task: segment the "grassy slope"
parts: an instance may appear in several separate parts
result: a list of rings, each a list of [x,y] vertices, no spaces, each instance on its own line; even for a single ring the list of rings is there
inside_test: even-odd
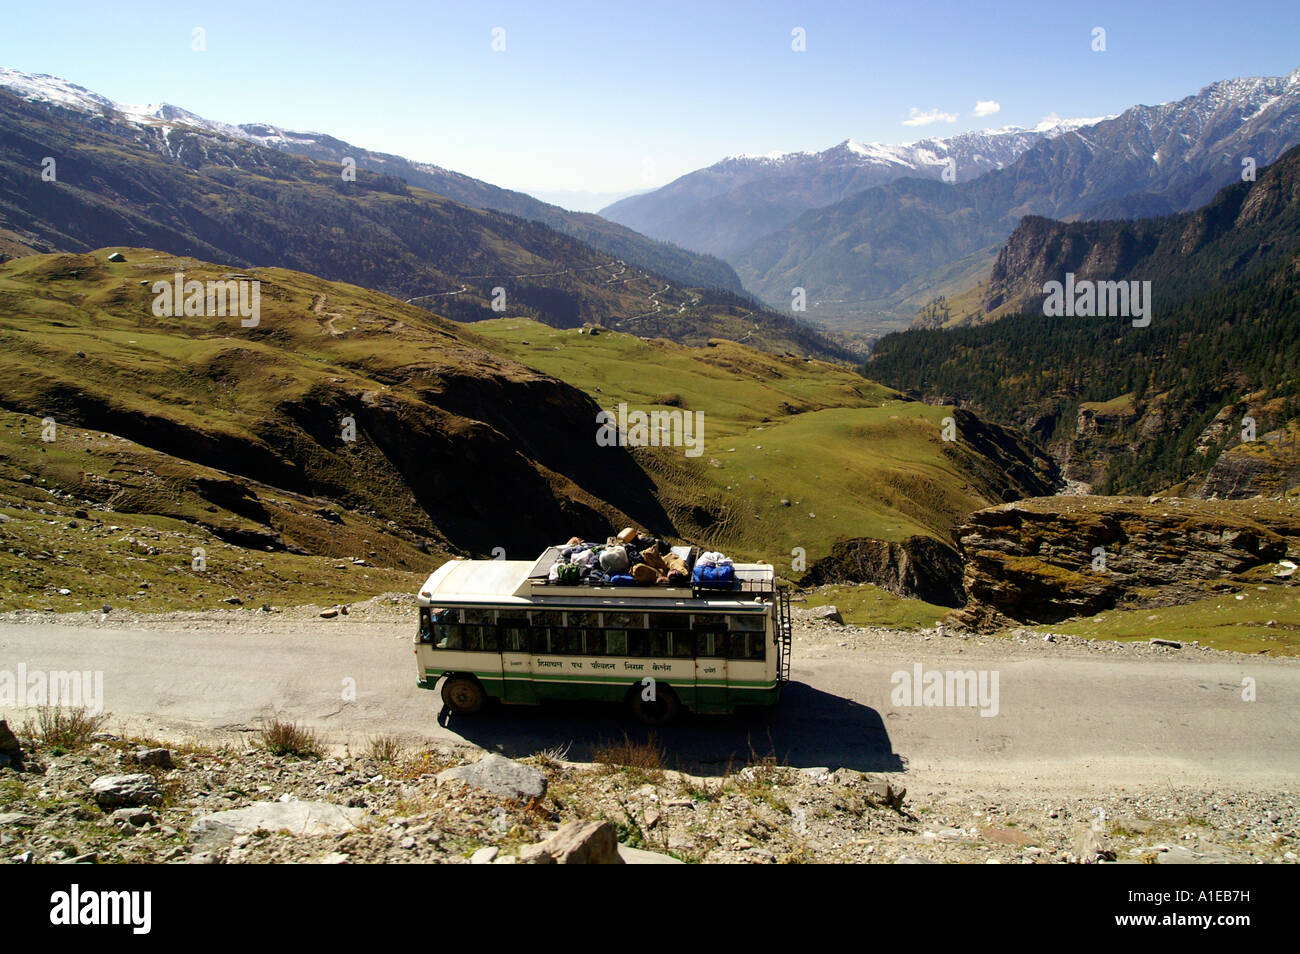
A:
[[[948,607],[939,606],[916,599],[903,598],[871,584],[856,585],[828,585],[809,591],[805,605],[809,608],[833,604],[840,612],[846,624],[857,626],[878,626],[899,629],[912,629],[933,627],[950,611]]]
[[[138,599],[147,607],[210,605],[233,594],[250,603],[347,599],[388,589],[408,590],[450,553],[440,521],[420,505],[391,451],[362,430],[355,445],[338,441],[338,418],[352,407],[387,406],[407,434],[446,437],[428,450],[448,450],[482,432],[490,440],[474,444],[481,457],[509,443],[465,411],[445,410],[438,392],[450,381],[473,380],[490,389],[517,383],[544,402],[563,396],[560,385],[498,357],[465,327],[368,290],[278,269],[253,270],[262,285],[261,324],[244,330],[237,318],[153,317],[150,283],[179,269],[202,281],[228,274],[218,266],[127,247],[125,264],[108,264],[105,251],[85,256],[33,256],[0,266],[0,430],[0,510],[12,519],[0,523],[0,606],[46,606],[59,587],[74,590],[68,608],[135,596],[140,581],[151,585]],[[528,475],[559,498],[599,510],[607,507],[565,478],[512,452],[512,475]],[[134,428],[138,441],[127,440],[107,427],[81,428],[95,407]],[[201,578],[182,572],[195,545],[208,550],[208,570]],[[43,442],[39,417],[49,414],[57,423],[57,440]],[[297,482],[333,489],[318,496],[284,490]],[[285,478],[258,480],[258,469]],[[457,386],[461,401],[476,399]]]
[[[378,521],[337,509],[339,524],[316,514],[322,503],[254,483],[260,499],[275,509],[277,522],[314,553],[262,552],[223,541],[208,526],[256,530],[254,523],[177,489],[196,475],[220,480],[221,473],[176,459],[114,436],[63,425],[52,443],[41,442],[39,418],[0,411],[0,514],[10,519],[0,521],[0,605],[5,609],[95,610],[106,604],[144,611],[216,607],[232,596],[251,606],[348,602],[388,591],[412,591],[440,555],[426,555]],[[205,566],[196,572],[193,562],[195,547],[204,550]],[[99,489],[114,486],[112,498],[95,504]]]
[[[1052,631],[1072,635],[1126,641],[1139,641],[1157,637],[1183,641],[1199,640],[1201,644],[1221,650],[1248,653],[1266,652],[1272,655],[1300,655],[1300,595],[1294,587],[1256,586],[1237,593],[1211,596],[1183,605],[1154,609],[1116,609],[1088,618],[1051,626]]]
[[[631,409],[670,410],[672,405],[704,413],[704,454],[692,460],[676,448],[645,448],[638,456],[660,480],[660,494],[679,523],[689,524],[689,510],[699,506],[717,521],[701,529],[708,540],[745,557],[769,559],[781,573],[789,570],[792,548],[804,547],[809,562],[825,555],[835,540],[862,535],[897,541],[914,534],[946,536],[954,521],[986,503],[973,477],[941,452],[940,422],[951,410],[900,400],[896,392],[835,366],[755,352],[726,341],[702,350],[612,332],[592,337],[520,319],[503,319],[474,326],[503,353],[584,389],[607,409],[625,401]]]

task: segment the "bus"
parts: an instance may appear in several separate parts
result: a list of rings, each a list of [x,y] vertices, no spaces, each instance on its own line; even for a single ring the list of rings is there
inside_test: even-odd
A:
[[[627,703],[636,719],[653,726],[670,722],[683,710],[699,713],[732,713],[737,706],[773,705],[789,677],[791,629],[788,589],[776,586],[771,564],[735,564],[735,582],[727,589],[681,586],[561,585],[546,578],[560,551],[553,546],[535,561],[452,559],[433,572],[418,593],[419,622],[415,642],[419,687],[434,690],[441,681],[441,700],[452,714],[479,712],[490,698],[513,704],[535,705],[548,700],[585,700]]]

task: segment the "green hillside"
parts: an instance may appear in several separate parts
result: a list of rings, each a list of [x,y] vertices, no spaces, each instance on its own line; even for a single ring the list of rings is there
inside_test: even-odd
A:
[[[939,430],[952,409],[912,402],[850,370],[820,362],[770,355],[719,339],[703,350],[611,332],[592,337],[515,319],[479,323],[474,328],[507,355],[580,387],[608,410],[624,402],[631,408],[702,412],[706,445],[700,457],[688,458],[680,448],[640,448],[635,456],[656,479],[660,499],[682,534],[722,546],[742,556],[767,559],[787,570],[793,547],[803,547],[809,562],[826,555],[835,540],[863,536],[898,541],[917,533],[947,539],[953,526],[969,511],[1001,498],[1013,489],[988,470],[988,461],[964,442],[944,444]]]
[[[911,402],[839,365],[771,354],[724,340],[699,349],[612,331],[593,335],[514,317],[464,326],[372,291],[281,269],[237,270],[145,249],[123,247],[88,254],[32,256],[0,264],[0,514],[0,595],[8,606],[71,607],[126,600],[150,608],[218,602],[339,601],[387,589],[406,589],[449,554],[528,556],[573,534],[600,538],[623,524],[773,562],[785,573],[798,546],[810,564],[846,536],[900,539],[918,533],[945,538],[967,511],[1025,492],[988,453],[1007,433],[964,423],[971,439],[948,445],[939,438],[944,409]],[[603,448],[595,441],[598,410],[619,404],[704,414],[704,451],[689,458],[681,447]],[[152,284],[178,272],[194,280],[257,279],[262,307],[256,327],[242,327],[238,317],[156,317]],[[204,547],[209,567],[202,574],[188,569],[193,548]],[[54,421],[54,441],[42,440],[46,417]],[[343,438],[345,419],[355,423],[355,442]]]

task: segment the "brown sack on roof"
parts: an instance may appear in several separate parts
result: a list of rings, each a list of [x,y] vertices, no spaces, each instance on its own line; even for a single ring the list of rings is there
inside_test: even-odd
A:
[[[661,581],[666,582],[666,577],[662,577],[655,569],[645,563],[639,563],[631,567],[630,574],[637,582],[646,585],[653,585]]]

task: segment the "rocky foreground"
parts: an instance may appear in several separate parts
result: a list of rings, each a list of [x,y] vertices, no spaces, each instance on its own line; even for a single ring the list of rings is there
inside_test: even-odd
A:
[[[653,744],[616,746],[597,764],[573,764],[554,751],[518,761],[459,746],[403,752],[394,740],[375,740],[367,753],[274,755],[264,747],[169,747],[99,731],[72,750],[41,743],[34,727],[13,737],[0,727],[0,859],[12,863],[653,863],[954,862],[981,863],[1296,863],[1300,828],[1300,795],[1233,792],[1116,793],[1100,799],[991,798],[955,789],[922,796],[906,794],[897,778],[821,768],[796,769],[764,761],[709,778],[663,769]]]

